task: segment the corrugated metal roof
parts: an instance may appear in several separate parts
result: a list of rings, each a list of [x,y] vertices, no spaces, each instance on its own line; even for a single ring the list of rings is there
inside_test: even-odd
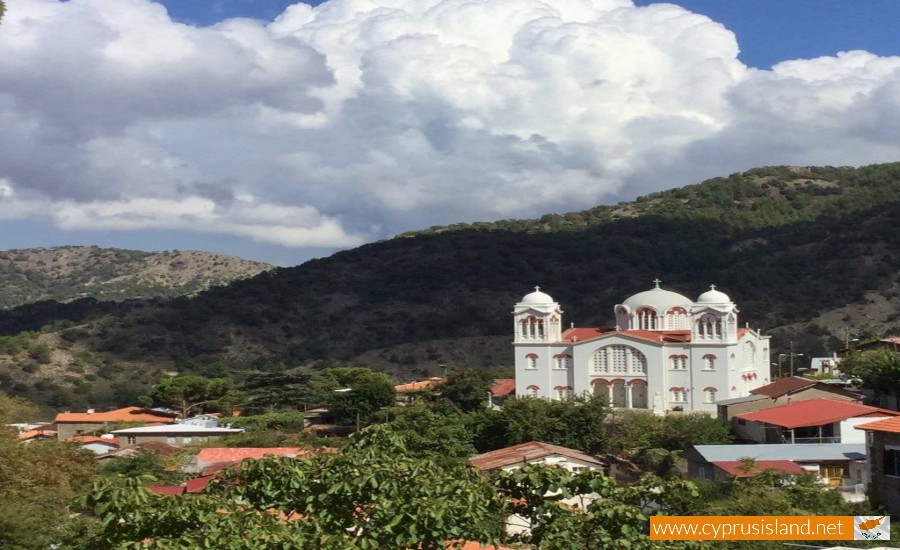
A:
[[[171,425],[148,426],[118,430],[111,432],[117,435],[138,435],[161,434],[203,434],[218,435],[242,433],[244,429],[217,427],[207,427],[194,425],[170,424]]]
[[[708,462],[737,461],[743,458],[748,457],[757,460],[788,460],[796,462],[813,462],[831,460],[866,460],[865,444],[753,444],[731,445],[701,445],[693,446],[683,453],[683,458],[696,462]]]
[[[258,459],[267,456],[301,456],[307,454],[309,451],[299,448],[292,447],[276,448],[221,448],[211,447],[202,449],[197,455],[197,462],[206,464],[221,463],[230,463],[239,462],[245,459]]]
[[[777,398],[790,393],[815,385],[817,381],[796,377],[788,377],[758,388],[749,391],[753,394],[767,396],[773,398]]]

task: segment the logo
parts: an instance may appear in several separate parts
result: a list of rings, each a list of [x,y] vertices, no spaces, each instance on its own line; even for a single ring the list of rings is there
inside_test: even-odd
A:
[[[854,516],[854,540],[876,540],[885,541],[890,539],[890,516]]]

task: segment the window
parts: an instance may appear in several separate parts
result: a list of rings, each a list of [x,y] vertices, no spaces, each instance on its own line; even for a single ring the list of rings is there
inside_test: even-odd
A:
[[[670,401],[676,403],[687,403],[687,391],[684,389],[671,389],[670,392]]]
[[[669,309],[666,313],[666,328],[670,330],[681,330],[690,329],[687,312],[684,308],[677,307]]]
[[[641,308],[636,311],[636,315],[638,323],[638,328],[644,330],[657,330],[657,314],[653,309],[647,308]]]
[[[608,369],[607,348],[601,348],[594,353],[592,359],[592,372],[597,373],[607,373]]]
[[[560,400],[564,400],[571,399],[574,395],[574,391],[570,388],[558,388],[555,390],[556,394],[556,399]]]
[[[670,357],[670,368],[673,370],[687,370],[687,355],[674,355]]]
[[[703,370],[715,370],[715,365],[716,357],[713,355],[707,355],[703,357]]]
[[[537,365],[538,357],[536,354],[527,354],[526,357],[526,364],[525,369],[538,369]]]
[[[647,369],[647,361],[645,356],[638,350],[628,346],[616,345],[612,345],[598,349],[594,354],[592,360],[592,373],[598,374],[611,372],[617,374],[645,374]]]
[[[543,339],[544,335],[544,324],[542,319],[539,319],[533,316],[531,316],[521,321],[523,338],[530,338]]]
[[[716,399],[716,390],[714,389],[706,389],[704,392],[705,398],[705,402],[708,403],[715,403]]]
[[[572,356],[565,354],[555,356],[555,369],[567,369],[571,368],[572,364]]]
[[[884,475],[900,477],[900,449],[894,448],[885,448],[884,453]]]
[[[127,444],[132,445],[136,444],[136,437],[134,436],[127,436],[126,440]]]

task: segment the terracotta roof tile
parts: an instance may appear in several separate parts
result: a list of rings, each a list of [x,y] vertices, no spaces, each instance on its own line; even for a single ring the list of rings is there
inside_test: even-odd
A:
[[[443,379],[439,377],[433,377],[423,381],[418,381],[394,386],[395,392],[407,392],[423,390],[431,387],[443,381]]]
[[[490,388],[493,397],[505,397],[515,394],[516,383],[514,378],[510,378],[506,379],[495,379]]]
[[[279,448],[231,448],[211,447],[202,449],[197,455],[197,463],[232,463],[239,462],[245,459],[258,459],[267,456],[303,456],[310,452],[303,449],[291,447]]]
[[[97,443],[101,443],[117,447],[119,446],[119,438],[104,438],[97,436],[75,436],[65,440],[68,442],[84,444]]]
[[[813,399],[790,403],[786,405],[743,414],[736,415],[735,418],[752,421],[760,422],[789,429],[822,425],[853,418],[876,416],[900,416],[900,412],[877,408],[846,401],[830,399]]]
[[[118,422],[145,422],[172,423],[175,421],[173,416],[151,411],[140,407],[128,407],[112,411],[88,413],[59,413],[56,417],[55,422],[99,423],[98,424]]]
[[[39,437],[56,437],[57,433],[56,431],[50,430],[39,429],[37,430],[32,430],[26,431],[16,435],[17,440],[21,441],[25,441]]]
[[[653,342],[690,342],[692,332],[688,330],[672,331],[625,330],[620,330],[597,328],[580,328],[576,327],[566,330],[561,336],[561,342],[569,343],[574,341],[579,342],[587,340],[615,335],[622,336],[628,336]]]
[[[589,455],[576,450],[540,442],[533,441],[493,451],[476,456],[470,459],[470,465],[482,471],[488,471],[526,462],[537,460],[547,457],[557,455],[589,463],[599,467],[604,465]]]
[[[807,472],[795,462],[787,460],[761,460],[754,463],[754,468],[748,472],[742,469],[743,463],[740,461],[717,461],[711,463],[729,474],[742,478],[752,477],[760,473],[771,470],[775,470],[779,473],[792,474],[802,474]]]
[[[900,417],[894,417],[892,418],[884,419],[873,422],[855,426],[856,429],[900,434]]]

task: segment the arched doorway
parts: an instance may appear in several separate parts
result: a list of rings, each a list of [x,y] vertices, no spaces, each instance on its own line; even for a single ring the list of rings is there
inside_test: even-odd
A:
[[[629,385],[629,389],[631,392],[631,407],[637,409],[648,409],[648,394],[646,381],[642,380],[632,380]]]

